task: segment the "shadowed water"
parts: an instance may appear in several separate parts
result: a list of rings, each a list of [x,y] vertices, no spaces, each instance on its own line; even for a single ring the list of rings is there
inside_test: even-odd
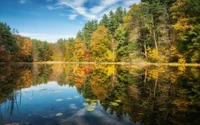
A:
[[[6,65],[0,64],[0,124],[15,125],[85,125],[157,125],[161,124],[180,125],[196,125],[200,123],[200,67],[191,67],[179,66],[175,67],[163,66],[160,67],[152,66],[141,67],[133,65],[80,65],[58,64],[18,64]],[[88,111],[88,107],[92,109],[92,111]]]

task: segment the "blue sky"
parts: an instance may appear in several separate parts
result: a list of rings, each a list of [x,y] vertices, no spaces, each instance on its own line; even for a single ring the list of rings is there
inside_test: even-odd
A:
[[[77,32],[82,29],[85,23],[89,20],[95,19],[100,20],[105,13],[108,14],[110,10],[115,11],[117,7],[121,6],[122,7],[128,10],[130,5],[134,3],[139,3],[141,0],[0,0],[0,22],[5,22],[13,28],[17,28],[21,35],[42,40],[46,40],[50,42],[56,42],[60,38],[64,38],[75,37]]]

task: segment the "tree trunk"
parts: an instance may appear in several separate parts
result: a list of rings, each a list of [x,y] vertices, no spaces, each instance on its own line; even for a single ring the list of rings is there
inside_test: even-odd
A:
[[[112,48],[113,60],[111,61],[115,62],[115,57],[114,44],[114,35],[112,33]]]
[[[145,55],[146,60],[148,60],[147,50],[147,46],[145,41],[144,43],[144,47]]]
[[[145,69],[145,73],[144,76],[145,74],[144,79],[144,83],[147,83],[147,81],[148,69]]]
[[[114,89],[115,85],[114,83],[115,81],[115,65],[113,65],[113,68],[112,79],[111,85]]]
[[[169,46],[169,51],[170,49],[169,54],[169,61],[171,57],[172,48],[172,45],[174,41],[174,35],[173,31],[174,33],[172,26],[172,19],[171,19],[169,10],[165,5],[165,12],[167,16],[168,24],[168,28],[169,26],[168,32]]]
[[[156,95],[156,90],[158,82],[158,76],[157,74],[155,81],[154,91],[153,95],[154,99]]]
[[[153,27],[153,31],[152,29],[153,33],[153,37],[155,45],[155,47],[158,54],[158,45],[156,37],[155,25],[154,20],[153,14],[151,18],[152,18]]]

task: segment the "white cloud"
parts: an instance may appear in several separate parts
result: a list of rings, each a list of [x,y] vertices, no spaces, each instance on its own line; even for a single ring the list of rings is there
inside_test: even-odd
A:
[[[60,34],[54,34],[56,35],[52,34],[48,34],[34,33],[18,33],[23,36],[30,37],[32,39],[36,39],[44,41],[52,42],[53,43],[57,42],[57,40],[61,38],[66,39],[67,39],[71,37],[75,37],[75,35]]]
[[[131,5],[135,3],[138,3],[142,0],[101,0],[101,1],[99,6],[95,6],[90,9],[90,12],[94,14],[95,15],[96,15],[97,20],[100,20],[102,18],[104,14],[107,14],[107,16],[112,9],[113,13],[118,7],[121,7],[127,9],[125,10],[129,10],[129,8]]]
[[[28,2],[25,0],[19,0],[19,1],[20,4],[24,4]]]
[[[106,9],[100,13],[99,12],[98,16],[100,20],[103,16],[105,14],[109,15],[109,14],[111,10],[114,11],[120,6],[116,5],[114,6],[112,6]]]
[[[77,16],[76,14],[71,14],[70,16],[69,14],[69,18],[70,20],[74,20]]]
[[[101,0],[100,5],[99,6],[95,6],[90,9],[90,12],[96,14],[100,13],[101,12],[107,8],[108,7],[120,1],[121,0]]]
[[[79,7],[85,5],[83,4],[87,2],[87,0],[58,0],[58,3],[56,4],[61,5],[66,5],[73,8]]]
[[[62,6],[52,6],[48,5],[47,8],[49,10],[55,10],[63,8]]]
[[[133,3],[137,3],[137,4],[141,2],[141,0],[125,0],[124,3],[125,5],[129,6],[133,4]]]
[[[88,1],[86,0],[58,0],[57,6],[58,5],[64,6],[63,5],[67,6],[71,8],[77,13],[87,18],[88,19],[95,19],[96,17],[96,16],[91,14],[87,12],[87,8],[84,7],[84,4]]]
[[[92,13],[97,13],[101,12],[106,8],[102,6],[96,6],[90,9],[91,14]]]
[[[63,16],[68,16],[65,14],[61,13],[58,15]]]
[[[68,7],[72,9],[74,11],[72,15],[74,16],[69,16],[69,19],[75,19],[77,14],[80,15],[84,16],[86,20],[90,20],[95,19],[100,20],[105,13],[108,14],[111,10],[115,11],[117,8],[117,7],[121,6],[123,8],[129,9],[129,6],[133,4],[134,3],[138,3],[141,1],[139,0],[100,0],[99,5],[94,6],[90,8],[88,8],[84,5],[90,0],[58,0],[58,2],[54,6],[49,6],[48,9],[52,10],[61,7]]]

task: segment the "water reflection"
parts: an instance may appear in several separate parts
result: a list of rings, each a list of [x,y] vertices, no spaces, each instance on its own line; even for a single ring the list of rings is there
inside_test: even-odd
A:
[[[25,65],[1,65],[0,68],[0,120],[0,124],[16,123],[19,124],[81,124],[117,124],[121,125],[142,124],[198,124],[200,121],[200,67],[186,67],[182,66],[176,67],[166,67],[168,66],[158,67],[154,66],[148,67],[141,67],[130,65],[122,66],[124,65],[66,65],[58,64],[52,65],[42,64],[38,65],[34,64],[29,64]],[[96,108],[93,112],[88,112],[86,107],[82,105],[85,101]],[[62,117],[56,117],[55,113],[62,113]],[[95,107],[94,104],[92,100],[96,100]]]

